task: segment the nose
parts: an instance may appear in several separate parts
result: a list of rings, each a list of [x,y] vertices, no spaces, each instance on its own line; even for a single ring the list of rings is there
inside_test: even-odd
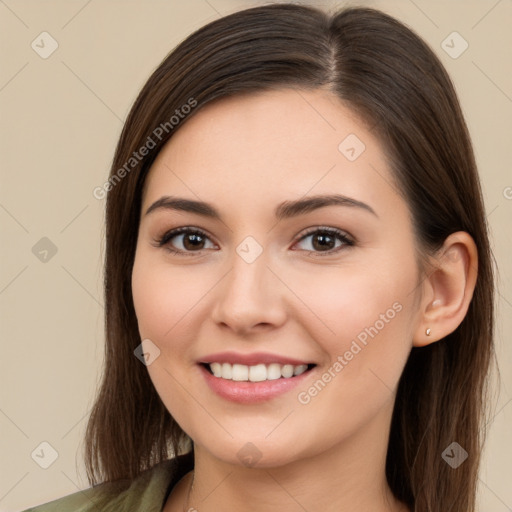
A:
[[[274,271],[270,268],[265,251],[255,261],[247,262],[235,252],[233,256],[231,268],[219,284],[215,287],[216,293],[214,298],[215,304],[213,310],[212,317],[215,323],[225,329],[230,329],[237,335],[249,334],[254,331],[271,330],[283,324],[286,319],[285,299],[286,288]]]

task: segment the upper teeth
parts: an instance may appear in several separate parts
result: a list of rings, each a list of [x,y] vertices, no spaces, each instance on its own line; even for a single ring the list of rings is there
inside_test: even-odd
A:
[[[260,364],[250,366],[239,364],[221,363],[216,362],[208,364],[215,377],[237,381],[246,381],[257,382],[267,380],[273,380],[281,378],[288,378],[299,375],[305,372],[308,366],[305,364],[295,366],[290,364],[283,365],[276,363],[268,364],[270,365]]]

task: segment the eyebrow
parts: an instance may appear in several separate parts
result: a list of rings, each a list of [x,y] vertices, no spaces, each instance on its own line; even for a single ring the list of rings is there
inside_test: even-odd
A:
[[[333,194],[331,195],[318,195],[292,201],[286,201],[278,205],[275,210],[275,216],[277,220],[282,220],[308,213],[317,209],[333,205],[359,208],[369,212],[378,218],[377,214],[372,207],[365,203],[339,194]],[[222,217],[216,208],[212,205],[206,202],[199,201],[173,196],[163,196],[152,204],[147,210],[145,216],[157,210],[173,210],[194,213],[206,217],[222,221]]]

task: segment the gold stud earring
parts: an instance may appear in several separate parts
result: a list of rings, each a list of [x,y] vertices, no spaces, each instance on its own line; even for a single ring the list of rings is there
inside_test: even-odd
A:
[[[429,328],[427,328],[425,332],[426,335],[429,336],[430,336],[431,332],[431,329]]]

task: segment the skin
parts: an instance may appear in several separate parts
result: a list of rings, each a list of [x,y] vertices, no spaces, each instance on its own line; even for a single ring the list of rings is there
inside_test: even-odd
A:
[[[401,511],[409,510],[393,497],[385,479],[385,462],[390,422],[397,384],[411,348],[440,340],[459,325],[467,310],[476,278],[476,250],[470,236],[461,232],[451,235],[438,255],[431,259],[435,269],[424,277],[419,268],[409,206],[398,193],[379,141],[356,115],[329,92],[282,90],[223,99],[203,108],[177,131],[157,157],[146,180],[132,280],[133,295],[141,339],[151,339],[161,354],[146,368],[168,411],[195,443],[195,468],[174,489],[164,507],[165,512],[195,509],[202,512],[223,511]],[[300,387],[260,404],[238,404],[219,397],[208,387],[196,362],[203,356],[224,350],[281,354],[318,364]],[[402,308],[368,342],[309,403],[298,402],[297,393],[306,391],[346,353],[357,336],[394,306]],[[279,203],[320,194],[339,193],[370,205],[376,215],[355,206],[329,206],[277,222],[273,212]],[[222,214],[222,222],[193,213],[161,209],[145,214],[150,205],[166,194],[212,203]],[[205,231],[206,239],[199,249],[184,244],[186,235],[176,235],[168,245],[189,253],[176,256],[154,242],[168,230],[185,226]],[[336,237],[325,249],[318,245],[318,233],[302,238],[307,228],[335,227],[350,236],[355,245],[344,245]],[[337,147],[350,134],[355,134],[367,147],[355,161],[349,161]],[[249,264],[235,250],[247,236],[253,237],[264,251]],[[236,455],[249,442],[257,447],[261,458],[250,468]]]

